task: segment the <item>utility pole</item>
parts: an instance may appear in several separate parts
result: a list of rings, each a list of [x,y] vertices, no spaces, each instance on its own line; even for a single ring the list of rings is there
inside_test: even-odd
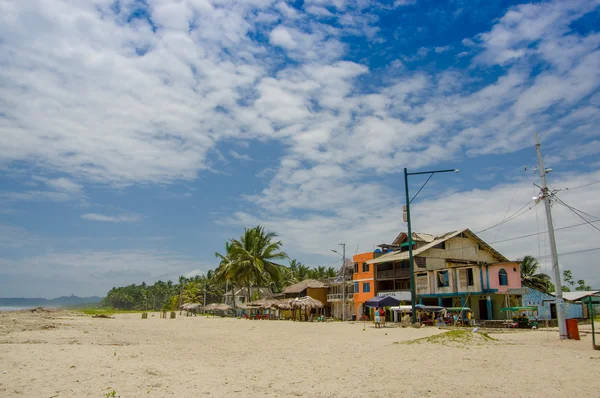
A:
[[[404,169],[405,190],[406,198],[405,212],[404,214],[405,220],[403,221],[407,222],[408,236],[406,244],[408,245],[409,251],[409,270],[410,274],[411,296],[412,324],[416,324],[416,291],[414,269],[413,246],[414,242],[412,239],[412,232],[410,210],[410,204],[418,195],[435,173],[442,173],[453,172],[458,173],[459,169],[450,169],[416,172],[409,173],[405,167]],[[429,175],[429,177],[417,192],[412,199],[410,199],[408,181],[408,176],[413,175],[425,175]]]
[[[205,274],[204,279],[204,294],[203,305],[206,306],[206,302],[207,290],[206,292],[207,284],[207,279]]]
[[[413,249],[412,238],[411,222],[410,213],[410,201],[408,185],[408,173],[407,168],[404,168],[405,189],[406,199],[406,211],[407,233],[408,235],[407,242],[409,250],[409,268],[410,276],[411,298],[411,310],[412,324],[415,324],[417,319],[416,316],[416,291],[414,269]]]
[[[345,321],[345,317],[346,295],[346,280],[345,259],[346,261],[345,253],[346,245],[345,243],[341,243],[337,245],[341,245],[343,249],[343,253],[340,253],[336,250],[332,250],[332,252],[342,255],[342,269],[341,267],[342,273],[342,321]]]
[[[342,321],[346,320],[345,314],[346,300],[346,280],[345,259],[346,261],[345,252],[346,244],[344,243],[339,244],[341,245],[343,249],[342,262]]]
[[[562,292],[561,277],[558,260],[557,250],[551,210],[551,194],[547,188],[546,179],[546,169],[544,168],[541,150],[541,146],[537,132],[535,133],[536,145],[535,144],[538,158],[542,188],[542,197],[544,201],[550,242],[552,261],[552,267],[554,274],[555,284],[556,307],[559,330],[559,336],[561,340],[569,337],[566,329],[565,308]]]

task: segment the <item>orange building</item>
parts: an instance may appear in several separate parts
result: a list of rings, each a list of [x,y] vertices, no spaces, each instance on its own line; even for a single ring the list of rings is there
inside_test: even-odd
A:
[[[367,252],[354,255],[353,257],[354,267],[353,279],[354,285],[354,294],[353,298],[356,317],[358,320],[362,314],[369,313],[364,307],[364,302],[374,297],[376,293],[375,289],[374,274],[374,266],[365,262],[374,258],[374,252]]]

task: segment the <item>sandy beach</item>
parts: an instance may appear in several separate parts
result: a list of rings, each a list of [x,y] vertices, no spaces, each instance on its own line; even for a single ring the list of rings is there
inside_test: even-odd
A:
[[[339,397],[501,397],[600,397],[600,351],[591,351],[591,335],[584,335],[581,341],[558,341],[555,332],[531,331],[491,334],[497,340],[479,339],[469,344],[424,342],[407,344],[408,340],[436,335],[442,332],[436,328],[408,329],[398,328],[376,329],[367,323],[296,323],[289,321],[252,321],[241,319],[179,316],[175,319],[160,319],[158,312],[143,321],[140,314],[121,314],[112,319],[95,319],[83,314],[62,311],[46,313],[0,313],[0,397],[105,397],[113,392],[120,397],[271,396]]]

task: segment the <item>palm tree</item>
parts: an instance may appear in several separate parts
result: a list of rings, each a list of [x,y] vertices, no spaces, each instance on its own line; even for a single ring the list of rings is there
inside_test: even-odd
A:
[[[199,301],[200,295],[200,291],[198,287],[198,285],[196,281],[192,281],[185,284],[183,292],[183,301],[186,303],[196,303]]]
[[[263,227],[259,225],[250,229],[246,228],[244,233],[239,240],[232,240],[231,245],[231,255],[234,261],[232,262],[231,271],[236,276],[238,280],[245,282],[247,287],[248,301],[251,301],[251,285],[259,286],[263,286],[269,282],[278,283],[281,279],[284,266],[275,262],[276,261],[288,258],[287,254],[281,250],[282,245],[282,241],[273,241],[278,236],[272,232],[267,233]]]
[[[551,279],[547,274],[541,273],[536,273],[539,267],[539,262],[533,257],[528,255],[523,258],[520,267],[521,273],[521,277],[523,285],[530,287],[543,292],[548,292],[552,290],[551,288],[552,284]]]
[[[235,288],[240,282],[239,277],[241,276],[236,273],[236,260],[233,255],[232,250],[232,242],[225,242],[225,254],[221,254],[215,251],[215,257],[219,258],[220,262],[214,274],[214,278],[216,282],[224,282],[227,286],[227,282],[231,282],[231,287],[233,303],[233,307],[236,308],[235,295]]]

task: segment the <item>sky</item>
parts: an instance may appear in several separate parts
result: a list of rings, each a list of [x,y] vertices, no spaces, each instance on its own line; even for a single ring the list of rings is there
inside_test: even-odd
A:
[[[330,251],[345,241],[348,256],[373,250],[407,229],[401,214],[405,202],[404,167],[411,172],[457,168],[460,173],[435,174],[411,204],[414,231],[436,234],[467,227],[512,261],[531,254],[539,259],[543,273],[551,273],[545,208],[531,200],[540,193],[534,132],[539,133],[549,186],[560,200],[552,205],[560,266],[594,287],[600,287],[600,223],[586,223],[600,217],[600,89],[600,1],[585,0],[530,2],[507,1],[347,0],[176,0],[0,0],[0,297],[103,296],[111,287],[204,273],[218,265],[214,253],[223,251],[225,241],[260,223],[279,235],[289,256],[309,266],[341,264],[341,257]],[[428,176],[410,176],[408,189],[415,194]]]

